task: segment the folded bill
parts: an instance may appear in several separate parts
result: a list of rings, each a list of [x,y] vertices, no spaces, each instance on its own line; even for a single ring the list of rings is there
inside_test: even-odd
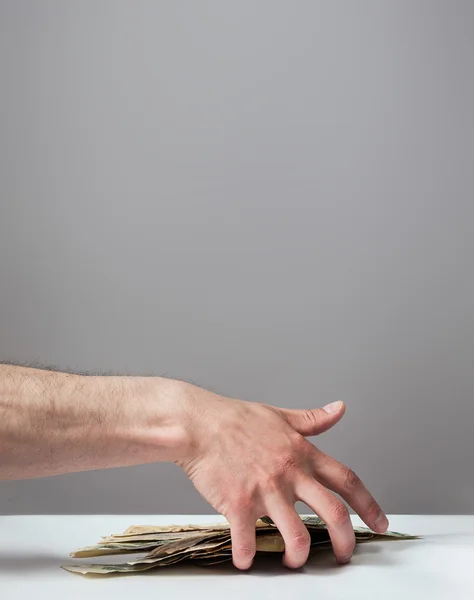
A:
[[[105,536],[94,545],[79,549],[71,553],[72,558],[87,558],[111,555],[146,553],[142,557],[126,562],[111,564],[75,564],[63,565],[62,568],[73,573],[106,575],[116,573],[138,573],[186,561],[203,566],[209,566],[232,560],[232,549],[229,523],[198,525],[140,526],[131,526],[122,533]],[[268,554],[282,554],[285,549],[284,540],[274,523],[266,516],[256,522],[256,543],[257,555]],[[311,554],[331,547],[330,536],[324,523],[318,516],[303,516],[302,520],[308,530],[311,540]],[[383,534],[377,534],[365,527],[353,527],[357,543],[384,540],[404,540],[415,539],[419,536],[389,531]]]

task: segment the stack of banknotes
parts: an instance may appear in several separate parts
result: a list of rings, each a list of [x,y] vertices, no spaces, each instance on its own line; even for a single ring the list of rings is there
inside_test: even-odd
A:
[[[74,573],[91,574],[136,573],[164,567],[185,561],[204,566],[210,566],[232,560],[232,549],[229,523],[202,525],[132,526],[120,534],[114,534],[104,537],[95,545],[83,548],[71,553],[72,558],[87,558],[110,555],[128,555],[138,553],[144,555],[128,562],[106,564],[78,564],[64,565],[63,568]],[[269,518],[265,517],[256,522],[256,539],[257,557],[264,553],[276,555],[283,553],[285,548],[283,539],[277,528]],[[301,517],[311,536],[311,554],[331,547],[330,537],[325,524],[316,516]],[[415,539],[416,536],[389,531],[383,534],[377,534],[364,527],[353,527],[357,543],[382,540]]]

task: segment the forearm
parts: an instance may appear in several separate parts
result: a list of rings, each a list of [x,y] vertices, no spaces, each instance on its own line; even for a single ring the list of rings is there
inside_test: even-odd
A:
[[[180,382],[159,378],[125,377],[90,377],[12,366],[0,365],[0,479],[14,479],[40,477],[75,471],[124,466],[159,461],[177,461],[185,454],[190,443],[184,385]]]

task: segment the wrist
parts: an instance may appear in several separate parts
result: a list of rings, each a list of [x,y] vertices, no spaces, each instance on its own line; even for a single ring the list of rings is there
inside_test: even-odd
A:
[[[123,383],[126,390],[125,411],[125,417],[117,429],[117,434],[120,439],[127,440],[137,446],[137,462],[177,462],[189,453],[193,441],[192,428],[192,401],[190,396],[187,392],[187,384],[181,381],[156,377],[143,378],[137,377],[125,377]]]
[[[173,462],[187,471],[190,465],[210,451],[212,452],[213,440],[221,431],[221,427],[225,425],[220,417],[229,399],[194,385],[183,382],[177,381],[175,391],[175,406],[180,424],[180,439],[179,452],[176,452]]]
[[[154,462],[172,462],[178,460],[187,450],[186,404],[181,382],[162,378],[146,377],[74,376],[71,385],[73,391],[68,410],[67,438],[71,449],[75,447],[77,452],[83,452],[89,456],[85,468],[103,468],[129,466]]]

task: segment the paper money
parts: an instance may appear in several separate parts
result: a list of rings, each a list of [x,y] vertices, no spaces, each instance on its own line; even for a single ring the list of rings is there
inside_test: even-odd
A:
[[[95,574],[106,575],[116,573],[138,573],[167,566],[181,562],[188,562],[203,566],[210,566],[232,560],[232,549],[229,523],[219,523],[200,525],[138,526],[130,527],[122,533],[105,536],[96,544],[71,552],[71,558],[87,558],[111,555],[146,553],[142,557],[126,562],[110,564],[79,564],[63,565],[63,569],[80,574]],[[283,553],[285,549],[284,540],[274,523],[266,516],[256,522],[256,544],[257,556],[265,554],[275,555]],[[318,516],[304,516],[302,520],[308,530],[311,539],[310,554],[332,547],[330,537],[324,522]],[[365,527],[353,527],[357,543],[384,540],[399,540],[416,539],[417,536],[389,531],[383,534],[377,534]]]

